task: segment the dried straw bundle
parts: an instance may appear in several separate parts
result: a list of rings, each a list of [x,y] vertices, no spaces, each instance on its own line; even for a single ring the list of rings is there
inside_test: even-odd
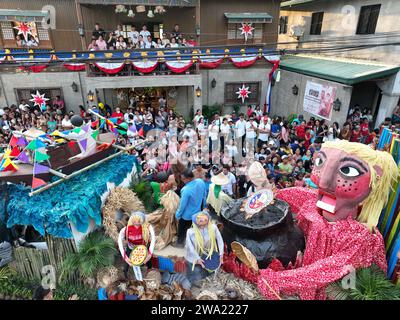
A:
[[[143,203],[139,199],[135,193],[129,189],[125,188],[118,187],[111,191],[111,192],[107,199],[105,205],[102,210],[103,218],[103,225],[105,229],[105,233],[117,242],[120,229],[126,225],[127,221],[126,216],[129,216],[131,212],[135,211],[139,211],[143,212],[145,211]],[[124,219],[121,221],[116,221],[116,214],[120,209],[124,214]],[[117,227],[117,223],[121,226]]]
[[[164,248],[171,243],[177,232],[177,221],[175,217],[175,214],[179,206],[180,198],[174,191],[170,190],[160,199],[160,203],[163,205],[163,209],[156,210],[156,211],[146,216],[146,221],[152,225],[157,235],[156,240],[156,250],[160,250]]]

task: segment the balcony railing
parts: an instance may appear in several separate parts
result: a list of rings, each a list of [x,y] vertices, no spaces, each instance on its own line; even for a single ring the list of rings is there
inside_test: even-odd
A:
[[[162,49],[106,51],[87,51],[77,52],[73,51],[57,52],[45,50],[11,50],[0,51],[0,69],[11,71],[17,69],[22,69],[28,72],[59,71],[86,71],[89,76],[114,76],[177,75],[198,74],[200,69],[231,68],[245,68],[255,65],[262,67],[279,62],[279,53],[274,50],[268,50],[264,47],[244,47],[234,46],[230,47],[219,47],[209,48],[199,47],[179,49]]]

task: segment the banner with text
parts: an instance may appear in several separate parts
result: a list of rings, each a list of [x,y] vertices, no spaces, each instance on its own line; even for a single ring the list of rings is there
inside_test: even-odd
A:
[[[329,86],[316,83],[311,81],[307,81],[304,98],[304,111],[308,112],[314,115],[327,120],[331,120],[332,110],[336,92],[336,87]]]

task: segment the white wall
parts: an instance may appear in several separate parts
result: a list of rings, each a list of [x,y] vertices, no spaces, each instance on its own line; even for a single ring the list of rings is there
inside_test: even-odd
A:
[[[295,6],[290,10],[283,8],[281,11],[281,16],[288,16],[288,35],[279,35],[278,42],[297,41],[289,35],[291,25],[304,25],[305,34],[299,41],[304,41],[326,39],[338,37],[350,37],[351,40],[346,44],[352,44],[356,43],[363,44],[389,42],[399,42],[400,38],[400,26],[399,22],[400,12],[400,1],[396,0],[339,0],[329,1],[325,0],[307,4]],[[381,46],[370,49],[345,52],[338,52],[332,53],[336,56],[365,59],[383,62],[393,64],[400,64],[400,46],[389,46],[385,47]],[[381,4],[375,35],[380,37],[371,40],[371,35],[356,35],[356,32],[361,6],[373,5]],[[318,12],[323,10],[324,14],[321,35],[310,35],[311,16],[313,12]],[[317,42],[302,45],[303,48],[328,46],[328,43]],[[393,32],[390,36],[381,33]],[[286,44],[281,47],[288,47]],[[393,36],[394,33],[398,35]]]
[[[308,119],[312,116],[317,117],[304,111],[303,104],[305,89],[308,80],[318,83],[336,87],[337,89],[335,99],[338,98],[342,103],[340,112],[332,110],[332,115],[331,122],[337,121],[341,126],[346,120],[347,114],[352,92],[352,87],[338,83],[324,80],[288,71],[281,70],[281,75],[280,82],[276,82],[272,90],[272,96],[271,115],[283,116],[286,117],[292,113],[303,114],[304,118]],[[294,95],[292,91],[294,84],[299,88],[298,95]]]
[[[78,72],[59,72],[25,73],[19,72],[21,73],[4,73],[0,75],[3,84],[3,88],[0,100],[0,107],[4,107],[13,104],[19,104],[16,94],[15,89],[58,88],[62,88],[64,99],[68,110],[73,110],[78,113],[79,109],[79,105],[84,103],[82,96],[82,92],[86,98],[87,93],[84,80],[82,83],[83,88],[81,87],[79,77],[80,77]],[[73,92],[71,85],[74,81],[78,86],[78,92]]]

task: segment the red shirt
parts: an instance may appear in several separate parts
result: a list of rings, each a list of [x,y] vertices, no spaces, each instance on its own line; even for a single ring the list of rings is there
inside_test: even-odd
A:
[[[297,126],[296,129],[296,134],[299,138],[304,139],[305,139],[305,130],[306,128],[300,125],[301,126]]]
[[[128,226],[126,231],[128,243],[131,246],[140,245],[145,245],[142,233],[142,226],[140,226],[137,228],[134,226]]]
[[[122,123],[124,118],[124,116],[122,112],[116,113],[118,112],[113,112],[111,116],[113,118],[118,118],[117,123],[118,124]]]
[[[371,132],[373,133],[369,134],[368,138],[366,140],[366,144],[370,144],[376,136],[375,132]]]
[[[359,132],[356,132],[354,129],[351,134],[350,141],[351,142],[359,142],[360,134],[361,134],[360,130]]]
[[[367,136],[369,133],[369,127],[368,123],[364,123],[360,124],[360,131],[362,136]]]

